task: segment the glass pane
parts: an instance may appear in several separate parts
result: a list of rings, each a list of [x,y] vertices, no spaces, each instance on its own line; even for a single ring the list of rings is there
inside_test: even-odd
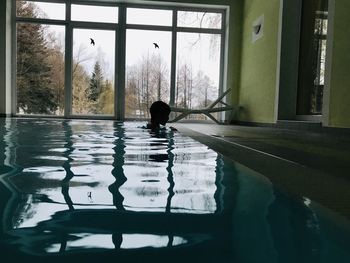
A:
[[[115,32],[107,30],[73,29],[73,66],[72,70],[73,84],[73,98],[72,113],[78,115],[91,115],[93,114],[114,115],[114,85],[115,77],[114,73],[115,57]]]
[[[318,11],[314,12],[316,13],[315,25],[315,29],[314,33],[317,34],[321,34],[325,35],[327,34],[328,20],[328,11],[324,10],[326,11]]]
[[[154,25],[167,26],[171,26],[172,24],[172,11],[170,10],[166,10],[146,9],[132,8],[128,8],[127,11],[127,23],[130,24]]]
[[[216,13],[198,12],[182,11],[178,11],[178,17],[177,26],[182,27],[204,28],[216,29],[220,29],[222,24],[222,17],[221,13]]]
[[[118,23],[118,7],[104,6],[83,5],[79,5],[73,4],[72,6],[71,15],[71,19],[75,21],[97,22],[114,23]]]
[[[221,40],[220,35],[216,34],[182,33],[178,33],[177,38],[177,50],[178,54],[177,59],[176,75],[175,98],[175,106],[182,108],[189,108],[196,109],[205,107],[217,99],[218,95],[220,68],[220,44]],[[189,118],[201,119],[205,119],[205,117],[201,115],[194,115]]]
[[[65,42],[65,26],[46,25],[42,24],[17,23],[17,72],[16,76],[17,90],[17,113],[22,114],[38,114],[63,115],[64,109],[64,62],[65,52],[64,48]]]
[[[65,4],[61,3],[49,3],[43,2],[23,1],[17,1],[16,4],[16,13],[17,17],[36,18],[54,19],[61,20],[65,20]]]
[[[149,108],[153,101],[160,100],[169,103],[170,70],[171,50],[171,32],[140,30],[127,30],[126,47],[126,81],[125,116],[128,118],[149,118]],[[140,45],[140,39],[142,39],[142,45]]]
[[[319,85],[324,85],[325,71],[326,53],[326,47],[327,41],[325,40],[321,40],[319,44],[320,45],[319,50],[320,48],[320,57],[319,76]]]

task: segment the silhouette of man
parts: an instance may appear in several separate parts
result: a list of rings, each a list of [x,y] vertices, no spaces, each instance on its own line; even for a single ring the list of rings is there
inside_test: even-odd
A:
[[[169,115],[171,111],[171,110],[170,106],[166,103],[162,101],[157,101],[153,103],[152,104],[150,108],[151,119],[150,123],[147,124],[147,128],[152,129],[150,130],[155,130],[159,129],[162,124],[164,127],[169,119]]]

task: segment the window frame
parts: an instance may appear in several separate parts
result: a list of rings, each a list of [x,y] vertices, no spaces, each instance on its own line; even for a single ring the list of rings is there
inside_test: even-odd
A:
[[[316,10],[316,11],[313,23],[313,31],[312,36],[310,33],[311,40],[314,42],[313,45],[317,45],[317,52],[313,61],[316,65],[316,71],[312,85],[313,87],[309,87],[308,94],[311,100],[312,96],[311,94],[312,90],[317,89],[322,90],[322,97],[319,103],[315,102],[315,107],[320,107],[320,110],[317,110],[313,113],[311,109],[311,104],[309,101],[309,107],[305,113],[305,103],[298,101],[304,96],[300,96],[299,92],[303,90],[300,85],[301,81],[301,71],[305,70],[301,65],[303,57],[299,52],[299,62],[297,86],[296,95],[296,110],[295,114],[297,120],[316,121],[321,122],[324,109],[323,97],[324,95],[324,83],[320,85],[320,80],[321,72],[320,74],[321,58],[321,49],[320,47],[322,40],[326,40],[325,57],[324,66],[326,66],[327,48],[329,41],[327,40],[329,32],[328,33],[329,13],[329,6],[330,0],[326,0],[327,2],[327,10]],[[303,31],[304,7],[302,2],[300,12],[300,33],[299,48],[300,52],[305,44],[302,37]],[[322,21],[321,33],[315,32],[315,26],[317,19]],[[327,30],[325,34],[323,31],[323,25],[324,21],[327,21]],[[325,82],[325,73],[323,76]],[[317,81],[317,84],[314,82]]]
[[[125,118],[125,100],[126,58],[126,33],[127,29],[164,31],[171,32],[171,45],[170,92],[170,100],[169,104],[173,107],[175,100],[177,37],[177,33],[187,32],[194,33],[219,34],[221,39],[220,46],[219,79],[218,94],[222,94],[227,89],[226,85],[227,71],[227,20],[228,6],[200,6],[195,4],[153,3],[146,2],[141,4],[91,0],[29,0],[33,2],[62,3],[65,4],[65,20],[60,20],[37,18],[25,18],[16,16],[16,1],[12,1],[12,42],[13,46],[12,53],[12,115],[16,116],[29,117],[95,119],[132,120],[136,119]],[[16,27],[17,23],[35,23],[53,25],[61,25],[65,27],[65,46],[64,107],[64,115],[28,114],[21,114],[17,113],[17,87],[16,83],[17,45],[16,40],[17,36]],[[115,30],[115,60],[114,103],[114,115],[76,115],[72,114],[72,94],[73,90],[72,83],[73,43],[73,28],[83,28]],[[113,23],[74,21],[71,20],[71,4],[107,6],[118,7],[118,23]],[[172,26],[133,24],[127,24],[127,8],[138,8],[147,9],[168,10],[172,11]],[[178,11],[204,12],[217,13],[221,13],[221,29],[207,28],[183,27],[177,26],[177,15]],[[221,119],[225,116],[222,114]]]

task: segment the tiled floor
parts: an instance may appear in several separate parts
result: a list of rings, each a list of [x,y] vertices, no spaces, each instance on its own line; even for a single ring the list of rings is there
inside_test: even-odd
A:
[[[180,131],[196,139],[228,157],[243,164],[267,177],[276,185],[292,194],[305,196],[350,219],[350,137],[345,134],[336,134],[328,132],[316,132],[275,128],[259,127],[252,127],[232,125],[199,124],[177,123],[174,126]]]

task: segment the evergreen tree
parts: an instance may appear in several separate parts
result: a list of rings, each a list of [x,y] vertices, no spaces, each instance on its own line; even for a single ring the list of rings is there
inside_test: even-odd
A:
[[[51,67],[47,59],[49,53],[44,36],[44,28],[41,24],[19,23],[17,25],[17,107],[23,109],[25,113],[48,114],[53,113],[57,108],[57,100],[51,84],[50,75]],[[18,15],[26,17],[36,17],[35,4],[24,1],[18,1],[16,6]]]
[[[94,70],[90,79],[88,94],[87,94],[89,99],[92,101],[96,102],[98,99],[102,91],[103,85],[103,76],[101,67],[99,62],[97,60],[94,66]]]

